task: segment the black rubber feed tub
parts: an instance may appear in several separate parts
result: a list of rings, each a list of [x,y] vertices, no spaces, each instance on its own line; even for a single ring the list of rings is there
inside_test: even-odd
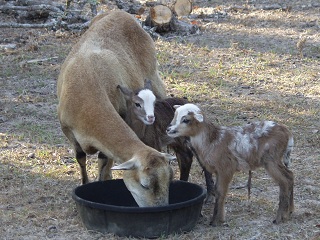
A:
[[[94,182],[76,187],[73,192],[72,196],[76,203],[82,221],[88,230],[93,230],[105,233],[110,232],[120,236],[126,236],[152,238],[168,235],[174,233],[178,233],[190,231],[196,224],[200,215],[202,207],[206,194],[206,190],[200,186],[195,184],[178,180],[171,182],[169,192],[169,205],[160,207],[147,207],[139,208],[130,192],[127,189],[122,179],[118,179],[101,182]]]

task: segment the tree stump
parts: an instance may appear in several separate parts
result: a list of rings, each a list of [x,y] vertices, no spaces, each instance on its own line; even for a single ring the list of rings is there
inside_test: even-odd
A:
[[[157,5],[155,6],[150,8],[150,13],[146,20],[146,25],[149,26],[154,27],[157,29],[154,31],[159,32],[167,32],[171,30],[171,25],[173,17],[172,10],[171,12],[170,8],[164,5]]]
[[[192,10],[192,1],[190,0],[176,0],[174,3],[172,8],[174,12],[178,17],[182,16],[186,16],[190,14]]]
[[[184,15],[188,15],[192,11],[191,0],[175,0],[176,6],[176,11],[179,12],[179,16],[177,13],[173,13],[173,5],[170,7],[161,4],[150,7],[150,12],[145,21],[145,25],[154,28],[154,31],[158,33],[175,32],[185,34],[193,34],[197,32],[199,28],[196,26],[184,21],[179,20],[177,17]]]

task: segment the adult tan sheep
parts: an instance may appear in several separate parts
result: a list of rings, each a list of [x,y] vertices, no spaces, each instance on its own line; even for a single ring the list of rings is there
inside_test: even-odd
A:
[[[172,171],[165,155],[143,144],[123,119],[126,113],[126,103],[122,94],[118,90],[116,86],[120,85],[132,89],[143,88],[145,79],[150,79],[155,89],[155,94],[160,98],[165,97],[165,86],[158,74],[155,46],[151,38],[130,14],[122,11],[115,11],[108,14],[98,15],[93,21],[91,25],[72,49],[62,66],[57,85],[57,93],[59,101],[58,108],[58,115],[62,130],[73,146],[76,154],[76,158],[81,168],[82,184],[89,183],[86,168],[86,155],[98,152],[99,180],[106,180],[111,178],[111,168],[115,160],[119,165],[112,168],[124,170],[124,181],[127,187],[140,207],[151,206],[159,206],[168,204],[169,188],[169,182],[172,177]]]

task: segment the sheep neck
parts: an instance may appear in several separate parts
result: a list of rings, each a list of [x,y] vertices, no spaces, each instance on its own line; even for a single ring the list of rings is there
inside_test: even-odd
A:
[[[201,160],[205,161],[206,160],[209,153],[209,149],[212,148],[212,144],[216,141],[218,141],[220,131],[218,127],[211,123],[203,122],[199,127],[197,130],[197,134],[193,136],[190,137],[190,141],[193,147],[199,156]]]

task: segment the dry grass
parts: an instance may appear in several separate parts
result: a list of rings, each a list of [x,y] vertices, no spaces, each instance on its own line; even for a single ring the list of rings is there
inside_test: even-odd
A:
[[[223,125],[237,125],[260,119],[275,120],[286,124],[294,133],[296,144],[293,154],[292,169],[295,175],[295,211],[290,221],[280,225],[273,225],[272,220],[277,209],[278,189],[262,169],[254,172],[252,198],[248,202],[245,189],[233,188],[246,183],[247,175],[243,173],[236,174],[227,198],[227,226],[214,228],[208,225],[213,206],[207,203],[203,208],[203,216],[195,228],[190,233],[171,235],[170,239],[320,239],[320,174],[320,60],[319,7],[310,7],[319,3],[315,0],[311,0],[303,4],[298,1],[283,1],[292,7],[292,11],[288,12],[276,10],[270,11],[253,10],[229,11],[226,18],[202,22],[202,33],[197,35],[156,40],[161,73],[170,93],[179,96],[186,96],[205,110],[211,120]],[[56,113],[56,80],[60,66],[78,35],[60,34],[39,30],[5,29],[0,35],[0,43],[17,43],[17,48],[9,51],[0,50],[0,188],[0,232],[3,239],[121,239],[113,234],[104,235],[86,230],[81,223],[71,196],[72,189],[79,184],[79,171],[69,144],[61,132]],[[244,6],[248,1],[195,1],[199,7],[196,11],[211,14],[234,4]],[[194,163],[189,181],[204,185],[204,179],[199,166]],[[96,160],[94,156],[88,160],[90,178],[96,178]],[[58,57],[40,64],[20,64],[26,60],[47,57]],[[297,44],[301,36],[307,36],[301,56]],[[277,2],[253,1],[257,6]],[[175,172],[178,177],[178,167],[174,165]]]

